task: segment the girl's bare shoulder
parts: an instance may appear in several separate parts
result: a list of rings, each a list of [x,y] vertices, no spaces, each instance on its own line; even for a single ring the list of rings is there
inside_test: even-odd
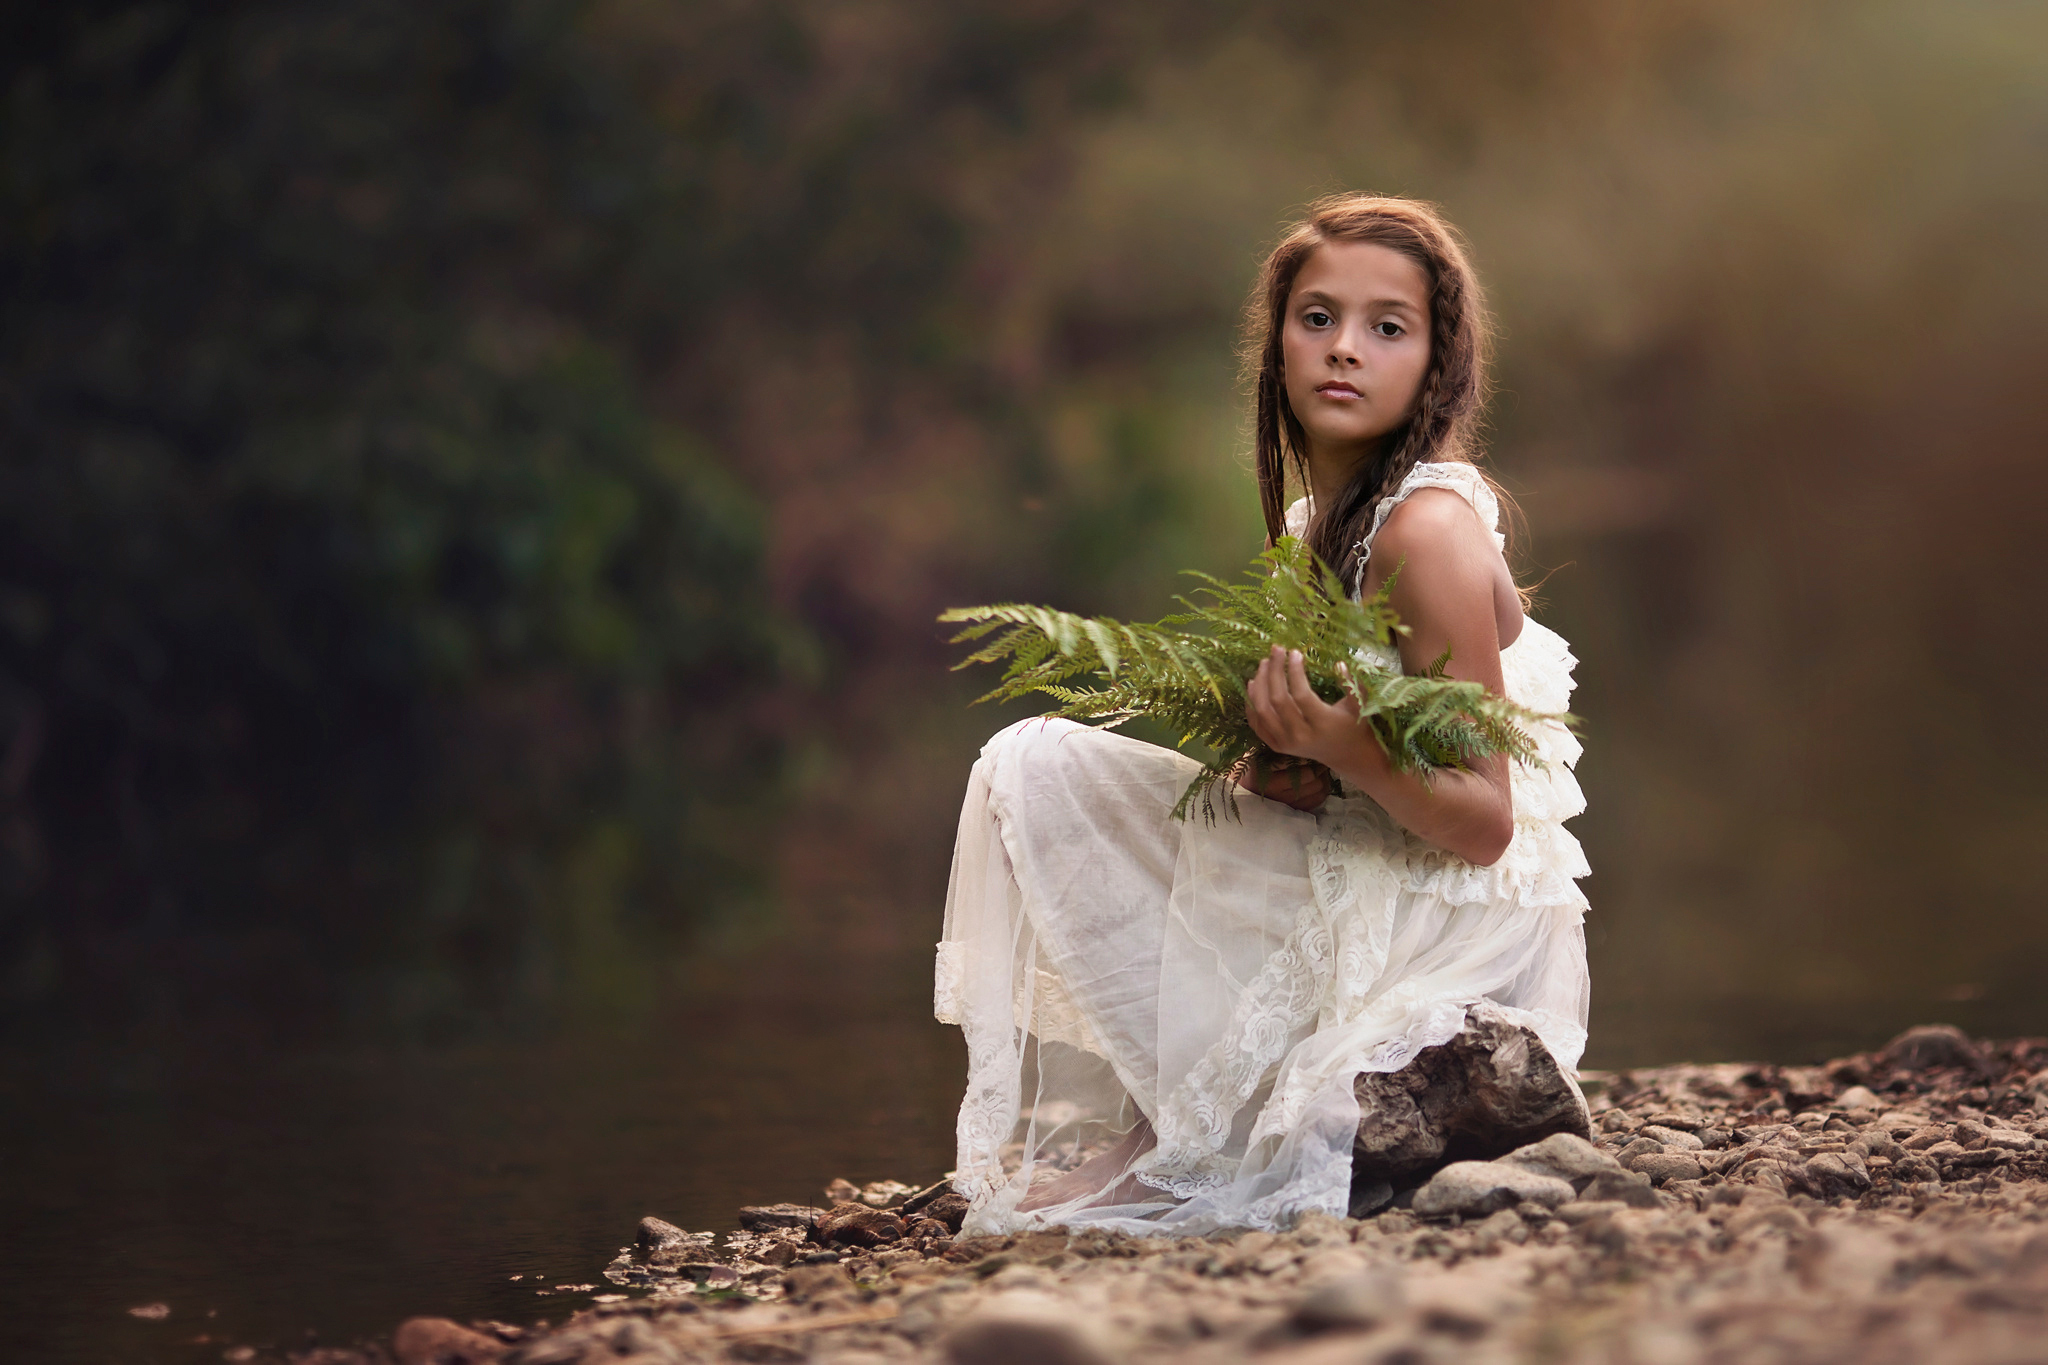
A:
[[[1489,528],[1484,525],[1477,510],[1459,492],[1443,487],[1424,487],[1411,492],[1390,512],[1373,541],[1373,558],[1437,560],[1443,558],[1464,559],[1469,556],[1490,566],[1502,558]]]

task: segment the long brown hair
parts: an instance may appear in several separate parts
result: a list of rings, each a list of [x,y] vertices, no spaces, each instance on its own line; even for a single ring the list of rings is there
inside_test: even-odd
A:
[[[1316,507],[1306,538],[1314,552],[1350,583],[1356,569],[1356,549],[1371,529],[1375,510],[1419,462],[1433,461],[1475,462],[1478,428],[1487,396],[1491,322],[1481,289],[1457,233],[1433,205],[1411,199],[1351,193],[1319,198],[1285,235],[1267,258],[1246,310],[1244,361],[1255,399],[1256,469],[1264,518],[1270,537],[1282,536],[1290,468],[1306,492],[1309,486],[1306,434],[1287,400],[1283,374],[1282,334],[1292,287],[1306,260],[1326,241],[1373,243],[1415,260],[1428,277],[1431,357],[1413,413],[1376,458],[1365,462],[1330,507]]]

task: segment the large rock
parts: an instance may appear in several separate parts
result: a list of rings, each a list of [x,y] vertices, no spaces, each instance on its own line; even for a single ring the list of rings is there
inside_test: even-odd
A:
[[[1963,1031],[1951,1025],[1935,1024],[1910,1028],[1893,1039],[1880,1052],[1881,1061],[1896,1069],[1917,1071],[1946,1067],[1966,1067],[1977,1070],[1986,1069],[1983,1056]]]
[[[1463,1161],[1446,1166],[1417,1191],[1412,1207],[1419,1216],[1436,1217],[1458,1214],[1468,1218],[1481,1216],[1528,1201],[1552,1208],[1573,1200],[1575,1191],[1569,1182],[1508,1162]]]
[[[1482,1006],[1469,1010],[1463,1030],[1444,1044],[1422,1050],[1409,1065],[1393,1073],[1362,1073],[1353,1084],[1362,1115],[1354,1148],[1355,1179],[1403,1185],[1447,1162],[1495,1159],[1557,1132],[1590,1137],[1588,1109],[1575,1081],[1564,1073],[1538,1036]]]

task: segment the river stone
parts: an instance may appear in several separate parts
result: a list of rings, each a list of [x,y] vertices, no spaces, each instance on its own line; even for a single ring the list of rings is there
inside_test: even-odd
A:
[[[787,1271],[782,1281],[787,1299],[799,1303],[841,1297],[852,1293],[854,1286],[845,1267],[837,1264],[795,1266]]]
[[[1347,1211],[1349,1217],[1358,1219],[1370,1216],[1395,1201],[1396,1192],[1389,1181],[1375,1178],[1368,1174],[1355,1171]]]
[[[1291,1320],[1296,1329],[1308,1333],[1332,1331],[1369,1330],[1396,1317],[1404,1304],[1400,1274],[1386,1267],[1377,1267],[1332,1281],[1318,1289],[1294,1309]]]
[[[1626,1168],[1633,1168],[1634,1161],[1643,1156],[1660,1154],[1665,1151],[1664,1145],[1653,1138],[1645,1136],[1636,1138],[1622,1147],[1616,1155],[1618,1162]]]
[[[1590,1137],[1590,1117],[1582,1095],[1535,1033],[1480,1005],[1468,1010],[1463,1030],[1442,1045],[1423,1049],[1407,1066],[1393,1073],[1362,1072],[1353,1083],[1362,1116],[1354,1146],[1354,1189],[1360,1180],[1403,1185],[1447,1162],[1493,1159],[1560,1132]]]
[[[1580,1192],[1580,1202],[1620,1202],[1630,1207],[1645,1208],[1657,1208],[1661,1206],[1648,1178],[1643,1175],[1618,1169],[1596,1173]]]
[[[1566,1181],[1581,1192],[1595,1176],[1604,1171],[1618,1172],[1623,1169],[1618,1161],[1583,1138],[1571,1133],[1556,1133],[1540,1141],[1515,1150],[1499,1160],[1548,1176]]]
[[[1934,1024],[1910,1028],[1893,1039],[1880,1052],[1881,1061],[1895,1069],[1917,1071],[1943,1067],[1968,1067],[1983,1071],[1984,1062],[1981,1054],[1965,1033],[1952,1025]]]
[[[1415,1213],[1425,1216],[1463,1215],[1468,1218],[1488,1214],[1528,1200],[1552,1208],[1572,1200],[1575,1193],[1570,1183],[1508,1162],[1462,1161],[1447,1165],[1416,1192],[1413,1207]]]
[[[639,1224],[636,1235],[636,1245],[643,1251],[651,1252],[682,1245],[692,1240],[684,1230],[662,1219],[650,1215],[643,1217]]]
[[[403,1322],[393,1336],[392,1353],[400,1365],[485,1365],[499,1360],[508,1350],[505,1344],[446,1319],[421,1317]]]
[[[852,1247],[872,1247],[899,1240],[905,1233],[905,1222],[893,1212],[873,1209],[861,1204],[842,1204],[823,1214],[813,1229],[815,1239],[829,1246]]]
[[[1831,1199],[1845,1195],[1856,1196],[1869,1189],[1871,1183],[1866,1168],[1842,1154],[1822,1153],[1809,1158],[1801,1173],[1801,1182],[1820,1198]]]
[[[940,1222],[950,1233],[957,1234],[960,1230],[971,1203],[965,1196],[949,1191],[924,1206],[918,1216]]]
[[[757,1232],[785,1229],[808,1229],[814,1226],[826,1211],[818,1208],[787,1203],[742,1207],[738,1212],[738,1220],[742,1229]]]
[[[1668,1151],[1685,1152],[1698,1152],[1704,1149],[1705,1143],[1694,1133],[1654,1124],[1646,1124],[1640,1131],[1642,1136],[1657,1141]]]
[[[878,1209],[892,1209],[904,1204],[908,1200],[919,1193],[918,1188],[897,1181],[885,1180],[870,1183],[860,1189],[857,1201]]]
[[[1697,1180],[1703,1176],[1704,1170],[1695,1156],[1683,1153],[1659,1153],[1637,1157],[1632,1167],[1637,1173],[1647,1176],[1655,1185],[1672,1181]]]
[[[946,1336],[941,1347],[941,1359],[952,1365],[1116,1365],[1116,1359],[1093,1321],[1069,1305],[1041,1295],[1011,1294],[974,1313]]]
[[[942,1179],[909,1197],[896,1211],[901,1215],[907,1217],[920,1212],[936,1200],[953,1192],[951,1179]]]

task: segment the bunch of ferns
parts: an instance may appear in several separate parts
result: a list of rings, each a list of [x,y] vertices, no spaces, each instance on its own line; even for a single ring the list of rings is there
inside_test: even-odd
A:
[[[984,642],[956,667],[1007,662],[1001,681],[981,702],[1045,694],[1060,704],[1048,714],[1108,728],[1145,716],[1170,727],[1203,766],[1175,806],[1175,817],[1187,818],[1197,798],[1213,823],[1215,786],[1229,783],[1254,764],[1283,770],[1295,761],[1273,755],[1253,732],[1246,715],[1246,684],[1274,645],[1302,653],[1309,684],[1326,702],[1351,697],[1361,722],[1398,770],[1428,773],[1500,753],[1531,764],[1538,761],[1526,725],[1552,719],[1489,693],[1481,684],[1447,677],[1448,652],[1421,674],[1406,674],[1375,662],[1367,647],[1392,645],[1409,631],[1388,603],[1397,573],[1370,599],[1354,600],[1299,538],[1284,537],[1255,561],[1242,585],[1198,573],[1197,599],[1176,598],[1187,609],[1149,624],[1080,616],[1039,606],[1008,604],[951,609],[938,619],[966,625],[953,643]]]

